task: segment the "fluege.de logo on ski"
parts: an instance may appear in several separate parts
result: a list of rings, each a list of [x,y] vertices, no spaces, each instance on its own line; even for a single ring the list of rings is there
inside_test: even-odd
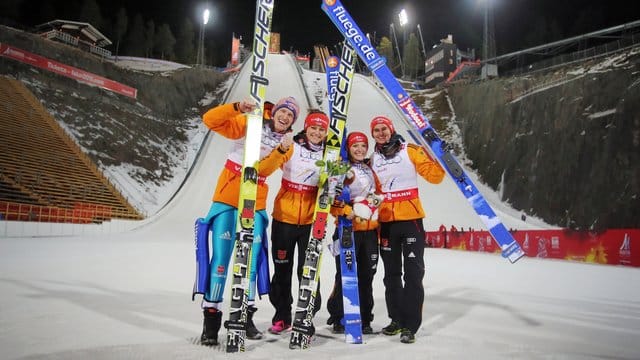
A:
[[[336,16],[337,20],[343,28],[345,37],[347,37],[351,43],[355,45],[362,54],[365,61],[371,61],[377,58],[377,55],[373,47],[365,40],[366,38],[349,17],[345,9],[341,6],[337,6],[331,10]],[[325,1],[326,5],[331,6],[335,5],[335,1]]]

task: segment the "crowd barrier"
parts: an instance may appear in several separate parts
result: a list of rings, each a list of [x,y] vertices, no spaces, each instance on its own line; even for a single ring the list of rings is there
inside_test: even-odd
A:
[[[511,233],[521,246],[528,257],[561,259],[592,263],[640,267],[640,229],[612,229],[601,232],[577,231],[564,229],[556,230],[512,230]],[[502,253],[488,231],[480,231],[451,229],[447,230],[443,227],[438,231],[426,232],[426,246],[471,251],[497,253]]]

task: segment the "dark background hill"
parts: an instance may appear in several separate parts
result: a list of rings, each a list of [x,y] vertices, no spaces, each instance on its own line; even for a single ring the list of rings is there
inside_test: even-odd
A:
[[[456,120],[461,129],[466,153],[484,182],[501,192],[503,200],[526,213],[534,214],[548,222],[569,228],[594,229],[640,227],[640,48],[635,48],[617,54],[540,74],[511,78],[503,78],[450,88],[448,92],[457,116]]]

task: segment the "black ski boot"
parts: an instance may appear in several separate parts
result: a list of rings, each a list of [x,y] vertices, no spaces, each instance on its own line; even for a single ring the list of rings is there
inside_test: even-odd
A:
[[[218,339],[218,333],[221,326],[222,312],[214,308],[207,308],[203,310],[204,317],[203,326],[203,331],[200,340],[202,345],[207,346],[216,346],[219,344]]]
[[[247,324],[246,335],[247,339],[254,340],[258,340],[263,338],[263,333],[258,330],[255,325],[253,321],[253,316],[257,310],[258,309],[254,306],[249,306],[247,310]]]

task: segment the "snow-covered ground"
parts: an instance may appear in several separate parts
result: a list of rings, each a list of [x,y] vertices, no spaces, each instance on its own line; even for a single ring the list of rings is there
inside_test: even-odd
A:
[[[0,347],[4,359],[174,359],[237,358],[260,359],[302,358],[307,359],[395,358],[418,359],[595,359],[600,358],[637,359],[640,353],[640,303],[640,269],[528,258],[513,264],[494,254],[435,249],[426,249],[425,300],[422,325],[414,345],[401,344],[398,336],[370,335],[361,346],[345,344],[341,336],[331,334],[325,324],[328,315],[323,305],[315,320],[318,334],[310,349],[303,352],[288,350],[288,337],[267,334],[265,340],[249,343],[245,354],[227,355],[219,348],[205,348],[195,344],[201,330],[201,314],[198,300],[190,301],[194,274],[193,220],[207,212],[218,173],[224,162],[230,142],[212,133],[185,183],[167,206],[145,221],[120,227],[108,223],[100,227],[75,227],[71,234],[61,231],[48,236],[45,228],[38,230],[39,237],[9,237],[5,222],[1,224],[0,253]],[[425,226],[435,230],[441,223],[482,229],[481,222],[448,178],[440,185],[421,183],[420,190],[427,214]],[[308,103],[291,60],[284,55],[270,55],[268,100],[274,101],[283,96],[292,95],[300,100],[303,115],[309,107],[327,107],[321,100],[325,75],[304,71],[303,78],[308,87],[315,84]],[[369,79],[357,76],[349,113],[349,130],[369,131],[369,119],[382,113],[397,119],[399,113]],[[551,227],[535,219],[520,220],[520,214],[501,202],[498,194],[478,184],[507,227],[522,229]],[[384,303],[383,268],[381,263],[374,282],[375,310],[374,331],[388,324]],[[321,269],[321,291],[325,300],[333,284],[333,260],[325,255]],[[257,302],[259,310],[255,318],[258,328],[266,330],[274,313],[267,296]],[[247,92],[246,72],[241,72],[239,81],[230,93],[230,101],[242,99]],[[271,204],[279,185],[280,178],[277,174],[269,179]],[[23,234],[36,224],[20,224]],[[297,130],[303,126],[300,118],[293,127]],[[400,131],[407,130],[397,121]]]

